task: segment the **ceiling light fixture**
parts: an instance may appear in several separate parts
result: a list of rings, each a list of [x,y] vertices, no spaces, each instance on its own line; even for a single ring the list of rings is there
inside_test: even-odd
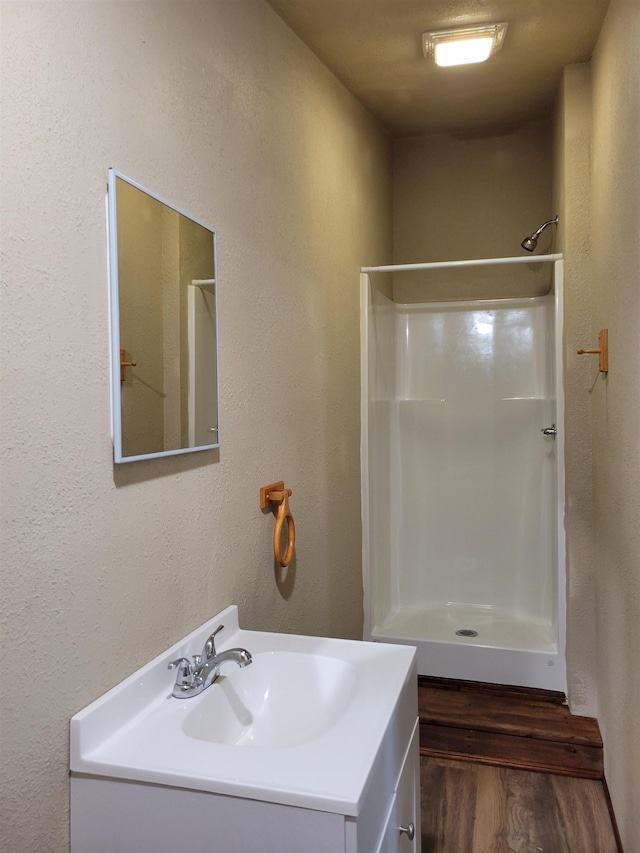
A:
[[[447,66],[483,62],[502,47],[507,27],[507,22],[494,24],[480,25],[453,29],[427,32],[422,34],[423,52],[426,58],[434,60],[438,66]]]

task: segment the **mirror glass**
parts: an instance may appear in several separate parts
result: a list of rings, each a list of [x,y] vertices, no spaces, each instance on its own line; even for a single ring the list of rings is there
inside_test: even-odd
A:
[[[117,172],[110,169],[108,191],[112,395],[112,425],[115,463],[219,447],[218,422],[217,313],[215,232]]]

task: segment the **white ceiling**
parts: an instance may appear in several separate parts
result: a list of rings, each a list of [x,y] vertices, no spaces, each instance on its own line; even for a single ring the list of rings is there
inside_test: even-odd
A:
[[[395,137],[420,136],[443,132],[485,133],[550,116],[564,65],[589,61],[610,0],[267,0],[270,6]],[[503,49],[483,64],[442,69],[422,57],[421,34],[427,30],[501,21],[509,22]]]

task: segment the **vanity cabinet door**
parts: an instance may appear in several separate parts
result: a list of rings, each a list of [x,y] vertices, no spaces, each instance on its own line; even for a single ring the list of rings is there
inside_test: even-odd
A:
[[[378,853],[419,853],[421,840],[420,811],[419,760],[418,728],[416,727],[397,786],[386,827],[384,831]]]

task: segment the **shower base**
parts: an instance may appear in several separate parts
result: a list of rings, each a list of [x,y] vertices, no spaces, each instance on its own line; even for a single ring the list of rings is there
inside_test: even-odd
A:
[[[558,653],[558,647],[552,626],[541,621],[524,619],[510,614],[470,607],[445,607],[438,608],[407,608],[397,611],[370,632],[370,640],[414,645],[417,650],[418,673],[423,675],[566,691],[566,684],[563,658]],[[456,631],[477,631],[477,636],[459,636]]]

